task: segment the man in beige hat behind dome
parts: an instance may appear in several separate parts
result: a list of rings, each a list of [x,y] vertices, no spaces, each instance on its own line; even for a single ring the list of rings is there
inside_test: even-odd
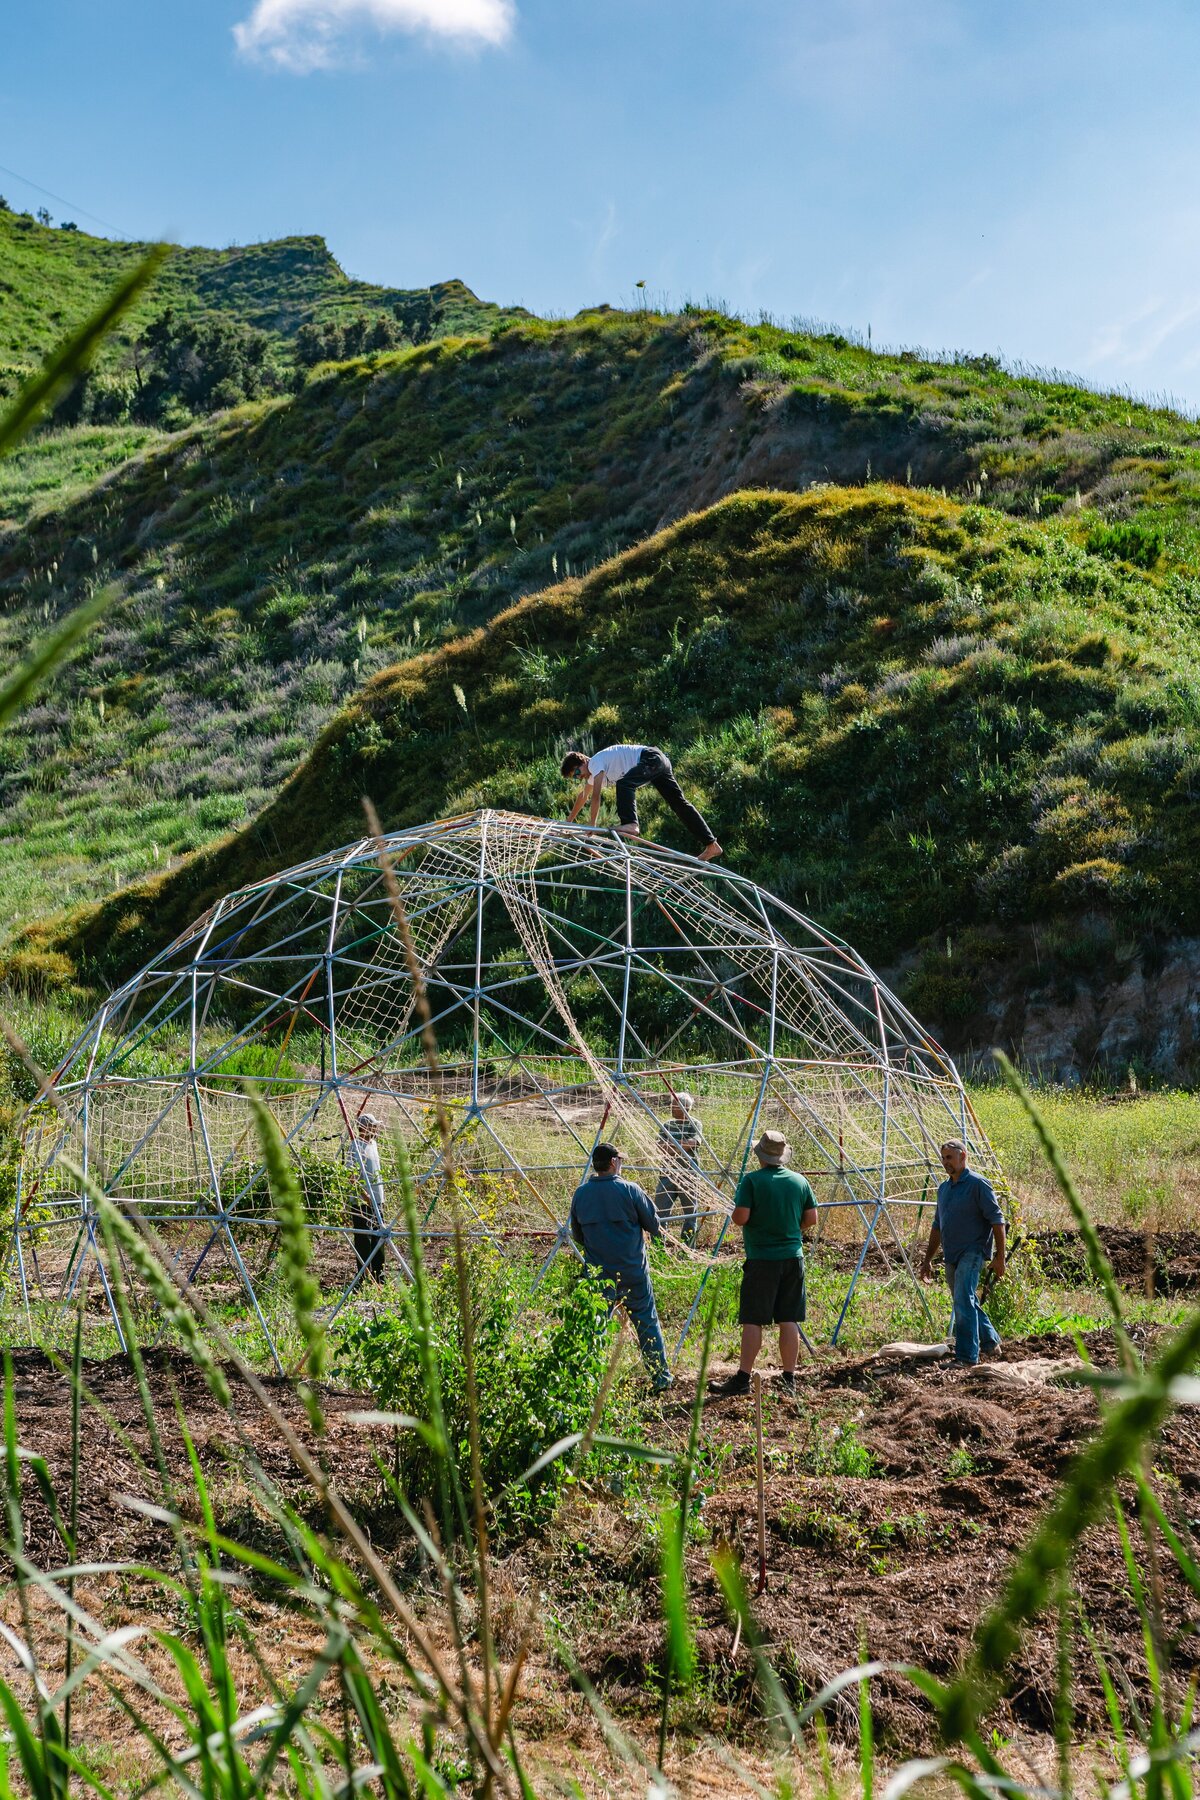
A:
[[[713,1384],[712,1392],[722,1395],[748,1394],[751,1376],[767,1325],[778,1324],[783,1385],[794,1391],[800,1338],[799,1327],[806,1315],[803,1239],[811,1233],[817,1218],[815,1196],[805,1176],[784,1167],[790,1148],[782,1132],[766,1129],[754,1148],[760,1167],[743,1175],[735,1195],[732,1222],[743,1229],[745,1258],[740,1293],[741,1354],[739,1370],[723,1382]]]

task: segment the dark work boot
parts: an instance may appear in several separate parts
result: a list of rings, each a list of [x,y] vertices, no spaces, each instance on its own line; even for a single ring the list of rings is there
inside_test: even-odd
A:
[[[717,1396],[724,1397],[745,1396],[750,1392],[751,1382],[751,1374],[740,1369],[723,1381],[710,1383],[710,1392]]]

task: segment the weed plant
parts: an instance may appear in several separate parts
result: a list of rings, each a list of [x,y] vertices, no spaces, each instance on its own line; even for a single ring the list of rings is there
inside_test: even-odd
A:
[[[529,1484],[519,1478],[560,1441],[583,1431],[592,1414],[609,1359],[613,1332],[608,1299],[599,1284],[572,1275],[534,1302],[529,1276],[490,1246],[475,1246],[469,1258],[465,1288],[475,1354],[475,1393],[483,1480],[501,1532],[536,1529],[549,1517],[571,1472],[565,1460],[554,1460]],[[351,1321],[338,1333],[338,1372],[348,1385],[372,1394],[381,1408],[399,1414],[419,1417],[424,1399],[423,1330],[404,1289],[368,1315]],[[439,1362],[443,1415],[462,1483],[469,1482],[470,1429],[458,1272],[452,1259],[429,1281],[430,1345]],[[394,1472],[413,1505],[433,1496],[438,1456],[422,1433],[406,1432],[398,1442]]]

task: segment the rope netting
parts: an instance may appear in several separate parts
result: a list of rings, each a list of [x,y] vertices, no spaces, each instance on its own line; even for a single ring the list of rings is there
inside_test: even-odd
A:
[[[57,1072],[53,1098],[30,1109],[19,1171],[15,1264],[27,1305],[62,1302],[99,1259],[93,1208],[72,1167],[155,1226],[189,1279],[233,1285],[267,1331],[259,1290],[277,1247],[269,1193],[242,1083],[251,1077],[276,1116],[308,1205],[321,1281],[334,1308],[372,1296],[380,1269],[402,1278],[407,1268],[399,1196],[400,1145],[412,1169],[425,1230],[432,1242],[461,1222],[470,1237],[549,1255],[566,1246],[569,1201],[600,1138],[618,1143],[629,1175],[669,1209],[669,1246],[702,1280],[724,1244],[735,1189],[762,1129],[783,1130],[818,1199],[822,1233],[904,1264],[934,1202],[944,1138],[964,1137],[976,1167],[998,1171],[952,1063],[852,949],[732,871],[615,834],[494,811],[391,834],[385,843],[439,1039],[438,1073],[426,1066],[408,955],[370,838],[224,898],[103,1006]],[[438,1109],[449,1118],[455,1159],[452,1193],[443,1166]],[[364,1112],[379,1121],[378,1164],[365,1148]],[[680,1136],[681,1094],[694,1095],[694,1125]]]

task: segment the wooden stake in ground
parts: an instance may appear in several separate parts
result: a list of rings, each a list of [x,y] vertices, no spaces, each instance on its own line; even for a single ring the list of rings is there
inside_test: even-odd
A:
[[[755,1408],[758,1546],[759,1569],[756,1593],[760,1595],[767,1589],[765,1496],[762,1421],[762,1376],[756,1371],[753,1378]]]

